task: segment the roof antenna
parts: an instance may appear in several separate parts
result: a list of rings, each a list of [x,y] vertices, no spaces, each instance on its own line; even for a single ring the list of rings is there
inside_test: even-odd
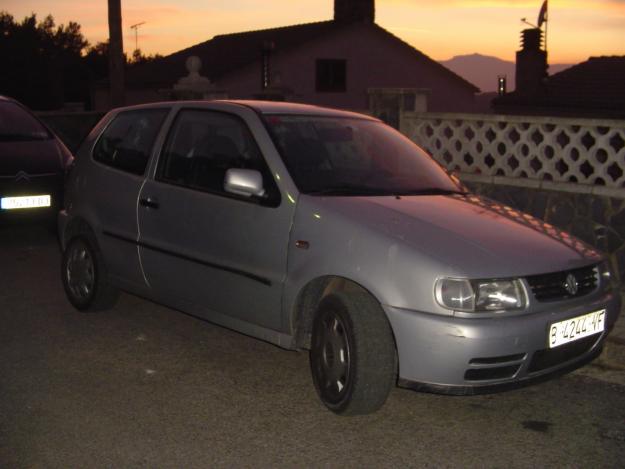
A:
[[[134,29],[135,35],[135,51],[139,50],[138,45],[138,27],[146,23],[145,21],[130,26],[131,29]]]
[[[538,26],[533,24],[529,22],[528,22],[526,18],[521,18],[521,22],[530,26],[535,29],[538,29]]]

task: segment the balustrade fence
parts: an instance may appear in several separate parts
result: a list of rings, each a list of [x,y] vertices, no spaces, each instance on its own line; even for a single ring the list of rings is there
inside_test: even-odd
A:
[[[558,190],[568,192],[588,193],[625,199],[625,121],[540,117],[460,114],[402,113],[400,128],[402,132],[429,152],[449,170],[457,172],[462,179],[470,181]]]

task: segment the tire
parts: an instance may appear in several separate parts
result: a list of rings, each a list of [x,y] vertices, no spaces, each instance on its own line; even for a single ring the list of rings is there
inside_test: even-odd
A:
[[[314,319],[310,355],[310,362],[313,381],[320,399],[329,410],[341,415],[355,415],[372,413],[383,405],[396,381],[396,349],[390,325],[380,305],[368,295],[363,293],[339,293],[327,295],[320,303]]]
[[[109,284],[105,266],[101,253],[89,240],[86,236],[78,236],[71,240],[63,253],[61,267],[62,280],[66,295],[71,304],[80,311],[87,312],[103,311],[114,307],[120,292]]]

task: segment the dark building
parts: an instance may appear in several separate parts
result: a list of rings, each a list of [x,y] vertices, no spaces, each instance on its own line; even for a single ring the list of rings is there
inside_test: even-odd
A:
[[[236,99],[266,98],[288,100],[362,111],[379,107],[374,102],[396,114],[399,109],[457,112],[471,112],[474,107],[474,95],[478,92],[478,88],[375,23],[375,0],[334,0],[334,20],[246,32],[222,35],[159,59],[129,68],[126,79],[128,104],[169,99],[167,92],[186,74],[185,63],[190,56],[200,57],[202,64],[201,75],[206,76],[221,95]],[[104,86],[97,91],[96,107],[108,108],[107,90]]]
[[[550,76],[547,75],[547,54],[542,48],[542,32],[538,29],[523,30],[522,49],[517,52],[516,73],[516,90],[492,101],[495,113],[525,115],[542,115],[572,117],[610,118],[625,119],[625,56],[617,56],[591,57],[586,61]]]

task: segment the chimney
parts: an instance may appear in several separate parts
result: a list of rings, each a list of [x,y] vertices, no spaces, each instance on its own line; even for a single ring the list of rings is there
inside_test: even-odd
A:
[[[547,77],[547,52],[541,48],[543,37],[542,31],[538,28],[522,30],[521,50],[516,53],[516,92],[523,95],[532,96],[540,93],[543,89],[544,82]]]
[[[338,22],[355,22],[374,23],[375,19],[375,0],[334,0],[334,20]]]

